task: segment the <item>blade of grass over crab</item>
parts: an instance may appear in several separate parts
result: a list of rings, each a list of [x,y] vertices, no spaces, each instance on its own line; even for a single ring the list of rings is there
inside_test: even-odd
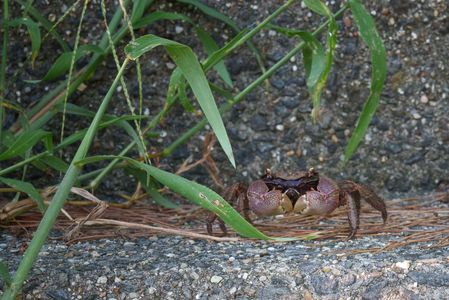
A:
[[[188,82],[197,100],[212,128],[222,148],[232,165],[235,167],[235,160],[233,154],[231,145],[222,120],[207,80],[202,68],[190,47],[171,40],[166,39],[153,35],[147,35],[137,39],[125,47],[125,52],[131,59],[135,59],[156,47],[163,46],[181,71]]]
[[[198,37],[202,43],[205,50],[208,54],[209,55],[213,54],[216,51],[220,49],[212,37],[204,30],[199,27],[196,27],[195,30]],[[231,88],[233,87],[233,84],[229,73],[225,65],[223,60],[219,61],[214,67],[214,68],[225,83]]]
[[[218,194],[210,189],[195,182],[186,179],[182,177],[126,157],[121,157],[128,162],[129,166],[145,172],[164,185],[165,185],[175,192],[185,197],[189,200],[198,205],[217,214],[224,222],[233,228],[236,232],[245,237],[262,239],[266,240],[270,238],[256,229],[249,223],[236,211]],[[79,166],[107,159],[113,159],[117,157],[113,156],[94,156],[79,161],[75,164]]]
[[[79,167],[75,166],[74,162],[82,159],[86,156],[97,130],[101,120],[114,94],[129,61],[126,58],[98,109],[96,114],[89,127],[89,129],[82,141],[69,167],[45,213],[21,261],[17,270],[14,275],[11,286],[4,291],[3,299],[14,299],[19,292],[37,256],[56,220],[56,219],[81,171]]]
[[[46,131],[40,130],[35,130],[33,131],[26,131],[16,138],[11,143],[7,150],[0,154],[0,161],[8,159],[22,155],[40,141],[49,136],[51,136],[51,133]]]
[[[73,52],[65,52],[59,56],[42,79],[38,80],[27,80],[27,82],[32,83],[38,83],[42,81],[47,81],[54,80],[63,75],[69,70],[70,66],[72,60]],[[95,45],[83,45],[78,48],[76,52],[75,61],[77,61],[83,57],[87,55],[87,53],[92,53],[103,54],[103,49]]]
[[[25,25],[30,36],[32,52],[31,59],[33,65],[34,61],[38,54],[41,46],[41,36],[39,28],[37,23],[36,23],[32,20],[28,18],[18,18],[20,19],[15,19],[10,21],[8,25],[8,26],[12,27],[16,27],[21,25]]]
[[[121,159],[126,160],[129,166],[139,170],[144,171],[155,179],[175,192],[183,196],[194,203],[217,214],[226,224],[230,226],[239,234],[245,237],[277,241],[292,241],[300,239],[308,239],[315,238],[315,235],[310,235],[291,238],[285,238],[269,237],[258,230],[249,223],[225,200],[218,194],[207,187],[179,176],[135,160],[127,157],[121,157]],[[92,163],[109,159],[114,159],[118,156],[93,156],[78,161],[75,164],[80,167],[86,164]]]
[[[46,207],[44,203],[44,199],[34,187],[32,184],[19,180],[12,179],[3,177],[0,177],[0,182],[1,182],[13,188],[26,194],[37,203],[38,207],[41,212],[41,213],[45,213]]]
[[[360,115],[355,129],[345,149],[344,164],[348,162],[360,143],[376,111],[379,104],[380,98],[387,72],[386,52],[383,42],[376,29],[374,20],[359,1],[350,0],[349,3],[355,22],[358,26],[361,38],[370,49],[372,74],[370,92]]]
[[[315,122],[319,117],[320,103],[320,99],[322,91],[325,86],[326,82],[332,66],[335,49],[336,47],[338,26],[333,14],[329,8],[320,0],[305,0],[304,3],[307,7],[316,13],[328,17],[329,22],[328,25],[328,31],[326,43],[327,45],[327,49],[324,62],[324,70],[317,69],[321,72],[318,74],[314,74],[313,61],[310,75],[316,76],[317,80],[311,80],[307,82],[313,105],[312,118]],[[315,51],[312,48],[312,53]],[[312,55],[313,60],[313,54]]]
[[[137,178],[143,186],[146,192],[150,195],[152,200],[159,205],[163,206],[162,207],[174,209],[178,208],[179,206],[160,194],[156,185],[146,172],[135,168],[126,167],[125,171]]]

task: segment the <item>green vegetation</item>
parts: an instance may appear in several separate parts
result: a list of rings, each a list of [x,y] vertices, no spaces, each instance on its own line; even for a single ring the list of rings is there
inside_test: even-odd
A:
[[[371,91],[345,152],[345,163],[349,160],[360,142],[377,108],[386,73],[385,50],[370,15],[358,1],[350,0],[338,11],[334,13],[320,0],[303,1],[309,9],[326,18],[325,22],[313,32],[283,28],[270,24],[277,17],[299,1],[289,0],[251,30],[238,28],[235,22],[226,16],[196,0],[177,0],[180,4],[195,8],[206,15],[228,25],[237,35],[220,49],[208,32],[198,26],[195,21],[183,14],[164,11],[151,11],[153,0],[121,0],[111,20],[107,21],[104,1],[102,10],[106,28],[99,43],[80,45],[81,35],[85,14],[88,8],[88,1],[77,1],[54,23],[48,21],[30,1],[15,0],[22,5],[21,18],[10,19],[10,1],[4,0],[2,25],[3,31],[2,59],[0,66],[0,124],[4,124],[6,110],[14,110],[20,115],[18,121],[7,129],[0,125],[0,163],[6,167],[0,170],[0,182],[18,192],[12,201],[17,201],[23,192],[34,200],[43,214],[42,220],[14,276],[9,278],[7,265],[0,261],[0,271],[7,288],[2,299],[13,299],[17,295],[66,200],[72,187],[78,183],[87,188],[96,188],[114,168],[125,168],[135,177],[158,204],[172,208],[177,206],[158,192],[162,184],[182,195],[192,202],[216,213],[241,236],[263,239],[271,239],[248,223],[216,193],[208,188],[150,165],[153,155],[149,153],[150,138],[158,135],[154,130],[163,118],[175,117],[170,114],[170,109],[178,103],[189,111],[191,105],[187,96],[190,88],[205,117],[178,137],[171,145],[157,153],[158,157],[170,156],[177,147],[187,142],[209,123],[231,164],[235,166],[234,156],[221,114],[229,110],[297,54],[302,52],[307,76],[307,83],[314,108],[312,117],[317,119],[320,103],[320,96],[331,68],[336,47],[337,33],[336,20],[347,10],[351,10],[362,38],[371,52],[372,70]],[[10,54],[9,45],[11,30],[21,25],[27,29],[31,42],[31,55],[29,59],[32,64],[40,54],[41,45],[52,38],[57,42],[63,51],[43,77],[26,84],[42,84],[50,80],[60,80],[59,84],[29,108],[23,108],[5,97],[7,89],[6,71]],[[143,85],[139,58],[143,55],[152,55],[150,50],[161,45],[176,65],[172,73],[163,109],[149,120],[142,112]],[[117,69],[116,77],[95,112],[72,104],[70,96],[100,68],[101,63],[112,53]],[[299,37],[302,41],[269,69],[265,70],[262,59],[251,41],[252,37],[268,27],[288,35]],[[223,62],[229,54],[246,44],[250,48],[262,71],[259,77],[235,95],[225,89],[233,87],[232,79]],[[136,36],[138,28],[140,33],[162,19],[175,22],[186,22],[192,25],[208,56],[202,63],[190,47],[176,41],[150,34]],[[114,156],[86,157],[97,131],[116,125],[129,135],[131,141],[127,147]],[[30,164],[40,172],[61,172],[64,176],[55,195],[47,208],[40,193],[27,179]],[[57,29],[72,9],[80,16],[73,48],[57,33]],[[120,83],[130,110],[129,115],[117,116],[105,114]],[[136,66],[139,90],[139,107],[134,111],[124,75],[132,66]],[[90,120],[90,126],[66,137],[64,133],[65,118],[66,114],[74,114]],[[51,133],[45,130],[48,122],[63,115],[60,139],[55,139]],[[81,142],[69,165],[60,156],[68,146]],[[207,73],[214,68],[226,87],[219,87],[208,82]],[[107,166],[82,174],[84,164],[106,160]],[[226,97],[228,101],[218,108],[214,97],[214,92]],[[135,147],[144,163],[127,156],[128,152]],[[326,46],[321,45],[317,38],[326,28]],[[87,60],[87,65],[80,70],[75,70],[77,62],[82,59]],[[127,56],[122,62],[116,54],[123,50]],[[115,49],[124,41],[129,44],[123,49]]]

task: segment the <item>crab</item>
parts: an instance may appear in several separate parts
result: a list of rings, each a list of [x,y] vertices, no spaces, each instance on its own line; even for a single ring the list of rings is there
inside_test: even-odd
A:
[[[384,200],[380,197],[369,187],[349,180],[337,181],[324,176],[320,176],[315,170],[311,169],[309,171],[295,176],[284,177],[276,176],[269,170],[260,179],[253,182],[247,187],[240,182],[229,189],[225,197],[231,204],[237,203],[244,206],[239,208],[243,211],[244,216],[250,223],[249,210],[259,216],[270,216],[291,213],[296,213],[304,215],[312,215],[327,216],[337,208],[346,205],[350,230],[347,239],[353,238],[359,226],[360,202],[362,198],[375,209],[380,212],[384,223],[387,219],[387,212]],[[212,223],[216,218],[216,214],[209,216],[207,223],[207,232],[212,235]],[[223,234],[227,233],[224,223],[219,220]]]

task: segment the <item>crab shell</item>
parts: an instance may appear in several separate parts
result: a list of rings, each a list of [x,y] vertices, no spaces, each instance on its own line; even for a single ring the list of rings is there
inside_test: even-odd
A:
[[[322,176],[317,187],[317,190],[313,190],[306,192],[306,194],[299,197],[294,207],[294,212],[306,215],[328,215],[338,207],[341,205],[340,196],[340,188],[337,183],[333,180]]]

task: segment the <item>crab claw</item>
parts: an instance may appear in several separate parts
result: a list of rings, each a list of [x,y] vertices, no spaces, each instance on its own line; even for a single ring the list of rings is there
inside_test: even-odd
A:
[[[281,214],[288,212],[293,210],[293,206],[289,197],[278,190],[272,190],[270,191],[266,184],[261,180],[257,180],[252,183],[249,187],[247,191],[247,197],[249,201],[249,209],[259,216],[269,216]]]
[[[299,197],[294,206],[293,211],[296,213],[307,215],[328,215],[338,207],[340,203],[339,198],[339,190],[338,186],[336,182],[328,178],[322,177],[317,187],[317,190],[312,190],[307,192],[303,195]]]

